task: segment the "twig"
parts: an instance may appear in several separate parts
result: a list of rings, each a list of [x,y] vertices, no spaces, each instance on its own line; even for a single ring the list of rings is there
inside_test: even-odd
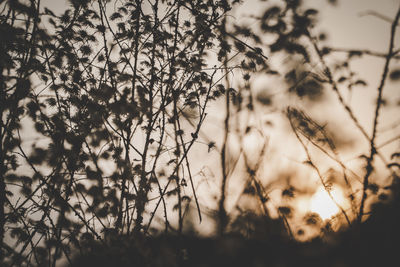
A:
[[[361,223],[363,215],[364,209],[365,201],[367,197],[367,191],[369,184],[369,178],[372,173],[374,169],[372,164],[373,164],[374,157],[377,152],[377,149],[375,145],[375,141],[377,130],[378,120],[382,103],[383,90],[385,83],[389,70],[389,65],[393,55],[394,43],[396,30],[397,26],[400,16],[400,8],[399,8],[396,15],[395,19],[393,21],[391,29],[389,49],[386,59],[382,75],[380,84],[378,88],[378,95],[375,112],[375,116],[374,118],[372,136],[370,140],[370,154],[367,160],[366,169],[366,173],[364,177],[363,186],[363,192],[360,207],[358,218],[358,223]]]

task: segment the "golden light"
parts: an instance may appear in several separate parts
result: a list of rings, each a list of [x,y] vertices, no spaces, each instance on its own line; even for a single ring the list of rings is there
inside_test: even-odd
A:
[[[310,206],[310,211],[319,214],[323,220],[328,219],[340,212],[340,210],[323,187],[320,187],[314,195],[312,196]],[[342,190],[336,187],[332,187],[331,194],[334,200],[341,206],[345,201]]]

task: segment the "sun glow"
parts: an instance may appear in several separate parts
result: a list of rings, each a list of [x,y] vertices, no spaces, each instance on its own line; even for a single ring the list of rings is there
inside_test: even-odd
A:
[[[323,187],[320,187],[314,195],[312,196],[311,201],[310,210],[320,215],[323,220],[328,219],[337,214],[340,210]],[[331,195],[336,202],[341,206],[344,202],[344,198],[342,190],[338,188],[334,187],[331,191]]]

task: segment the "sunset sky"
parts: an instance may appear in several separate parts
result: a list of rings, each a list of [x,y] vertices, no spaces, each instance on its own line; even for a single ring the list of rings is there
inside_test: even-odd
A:
[[[244,146],[250,155],[258,155],[263,143],[268,139],[268,149],[260,175],[266,185],[280,177],[278,183],[270,188],[271,201],[269,206],[272,210],[283,201],[280,194],[288,179],[296,186],[305,190],[310,189],[309,195],[299,196],[294,206],[303,214],[311,210],[317,212],[319,206],[326,206],[326,210],[331,209],[333,213],[337,213],[330,202],[323,203],[328,197],[321,192],[319,179],[313,170],[301,164],[305,159],[304,151],[292,133],[279,109],[284,110],[286,106],[294,103],[278,93],[278,109],[259,107],[249,120],[244,117],[244,122],[261,130],[262,134],[256,131],[246,138]],[[323,44],[334,48],[370,50],[374,52],[387,53],[389,44],[391,22],[384,20],[393,18],[398,7],[399,3],[393,0],[375,1],[351,0],[353,1],[338,1],[337,6],[328,5],[326,1],[303,1],[307,6],[316,8],[319,12],[317,25],[313,31],[315,35],[325,31],[329,39]],[[368,144],[366,140],[354,126],[344,109],[339,105],[335,95],[328,89],[323,102],[310,105],[296,104],[299,108],[305,108],[308,115],[320,122],[326,122],[328,127],[343,141],[350,144],[342,147],[341,156],[345,163],[356,173],[362,177],[364,161],[358,157],[368,152]],[[345,87],[340,88],[361,124],[370,135],[372,131],[372,124],[378,87],[383,69],[384,59],[371,56],[365,56],[352,62],[351,69],[369,84],[365,87],[354,88],[350,97]],[[398,110],[400,98],[399,83],[387,81],[384,90],[384,98],[389,104],[381,110],[378,129],[380,134],[377,140],[378,145],[392,139],[400,134]],[[252,21],[245,15],[254,14],[259,15],[265,10],[258,1],[245,1],[232,20],[242,21],[250,25],[257,26],[257,22]],[[243,186],[245,171],[241,170],[232,175],[229,186],[227,206],[233,210]],[[224,112],[220,112],[221,102],[210,112],[208,128],[204,128],[209,137],[222,136]],[[264,91],[272,95],[281,90],[282,84],[279,80],[260,77],[251,81],[253,92]],[[377,158],[377,172],[372,181],[380,182],[389,174],[381,161]],[[316,153],[313,158],[321,167],[323,173],[336,165]],[[387,160],[399,147],[398,139],[381,149]],[[219,177],[218,168],[219,163],[214,160],[219,156],[215,154],[215,158],[210,158],[204,165],[210,164],[214,175]],[[230,150],[234,159],[237,155],[239,147],[236,139],[232,137]],[[348,210],[349,202],[341,196],[346,194],[339,190],[337,199]],[[344,58],[345,53],[333,53],[329,59],[333,62],[337,58]],[[212,190],[213,186],[204,184],[205,190],[217,194],[219,189]],[[270,58],[270,62],[278,67],[280,59]],[[390,67],[400,67],[399,60],[393,60]],[[262,124],[271,120],[274,126],[270,127]],[[280,1],[265,1],[267,6]],[[328,216],[326,212],[320,216],[328,219],[332,214]],[[203,154],[192,152],[200,157],[208,158]],[[355,188],[360,188],[361,182],[355,182]],[[212,201],[205,201],[212,205]],[[315,72],[319,71],[316,65]]]
[[[0,2],[0,155],[0,265],[17,266],[140,266],[312,266],[387,266],[398,261],[396,245],[400,239],[400,15],[400,0],[6,0]]]
[[[304,104],[288,99],[286,95],[281,93],[282,81],[261,76],[252,80],[252,90],[255,95],[260,92],[275,95],[275,106],[270,108],[257,105],[255,114],[241,119],[258,130],[246,137],[244,147],[248,154],[256,158],[264,142],[268,142],[267,151],[259,174],[264,184],[275,183],[270,189],[271,201],[268,206],[273,210],[282,202],[281,191],[289,181],[306,192],[303,196],[299,196],[295,205],[302,215],[309,211],[317,211],[314,200],[323,193],[318,191],[321,185],[315,173],[302,163],[305,159],[304,151],[294,136],[285,117],[282,113],[290,103],[302,109],[306,108],[307,114],[318,121],[325,122],[342,142],[348,142],[348,150],[344,145],[341,157],[356,173],[362,174],[363,161],[358,158],[362,154],[368,152],[367,142],[352,124],[343,108],[338,103],[335,95],[328,89],[323,100],[312,104]],[[329,5],[325,0],[304,0],[305,6],[319,10],[318,23],[311,34],[317,35],[322,32],[327,33],[327,40],[323,44],[331,47],[345,49],[364,49],[376,52],[387,53],[390,34],[390,23],[385,18],[392,19],[399,5],[398,0],[338,0],[336,6]],[[224,113],[220,100],[211,105],[209,115],[202,132],[203,144],[199,144],[191,153],[193,171],[197,176],[199,194],[205,211],[216,207],[221,175],[218,151],[209,152],[206,145],[208,141],[216,141],[217,145],[221,144]],[[342,91],[363,127],[370,133],[376,97],[384,62],[383,58],[365,56],[352,62],[352,69],[369,84],[366,88],[354,88],[350,98],[345,87]],[[384,91],[384,98],[389,104],[382,110],[379,125],[383,129],[390,127],[392,128],[379,135],[377,141],[378,145],[398,135],[400,130],[397,112],[400,99],[399,83],[387,82]],[[237,23],[245,23],[255,27],[259,24],[248,16],[262,15],[265,8],[280,1],[267,1],[245,0],[235,11],[231,19]],[[227,210],[232,211],[240,199],[239,195],[243,188],[245,171],[239,167],[233,173],[228,188]],[[243,164],[243,159],[238,155],[239,149],[238,140],[232,135],[229,145],[229,155],[233,161],[239,158],[238,165]],[[65,1],[44,0],[42,4],[57,12],[65,8]],[[314,160],[319,163],[323,172],[328,172],[332,164],[316,154]],[[387,145],[383,151],[387,159],[400,146],[398,141]],[[282,58],[270,58],[269,64],[281,69]],[[346,55],[340,52],[332,54],[329,60],[333,62],[337,58],[342,58]],[[206,221],[202,223],[202,232],[213,228]],[[391,67],[400,66],[400,62],[393,59]],[[320,65],[316,65],[313,70],[317,73],[321,71]],[[347,207],[346,200],[339,200]],[[263,49],[268,57],[268,48]],[[382,169],[383,176],[389,174]],[[232,76],[231,83],[236,83]],[[272,126],[265,124],[272,121]],[[343,195],[342,191],[337,195]]]

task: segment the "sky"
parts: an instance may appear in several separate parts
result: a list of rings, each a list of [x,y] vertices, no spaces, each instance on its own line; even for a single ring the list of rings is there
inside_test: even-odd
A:
[[[314,30],[315,34],[326,32],[328,36],[327,44],[332,47],[354,49],[366,49],[384,53],[388,48],[390,29],[390,23],[374,15],[370,15],[372,11],[392,19],[400,4],[398,0],[338,0],[337,6],[328,5],[326,0],[304,0],[305,6],[314,7],[319,11],[319,22]],[[305,213],[316,206],[309,201],[315,197],[312,193],[319,194],[320,184],[317,177],[307,167],[301,166],[304,159],[304,154],[301,147],[288,128],[287,121],[282,121],[282,114],[272,112],[261,107],[256,116],[252,116],[247,122],[263,131],[250,134],[244,142],[249,155],[258,155],[262,143],[268,141],[268,148],[261,173],[264,183],[270,182],[282,175],[292,179],[293,171],[298,175],[296,185],[303,188],[314,187],[308,198],[300,198],[296,205],[298,209]],[[372,118],[376,96],[376,91],[382,71],[384,60],[373,57],[364,57],[354,62],[353,69],[368,81],[368,87],[364,89],[355,88],[350,103],[361,123],[370,132]],[[356,139],[360,136],[351,124],[344,110],[336,103],[334,94],[328,94],[326,101],[306,108],[315,119],[326,119],[342,136],[349,136],[350,140],[355,144],[352,150],[344,152],[344,160],[351,165],[354,161],[354,168],[361,162],[355,158],[366,151],[365,141]],[[219,156],[217,152],[208,153],[207,146],[202,145],[190,153],[192,159],[196,159],[192,165],[197,176],[199,190],[205,192],[204,196],[200,193],[202,203],[205,211],[209,208],[215,208],[219,190],[220,173]],[[396,103],[400,101],[399,83],[388,83],[384,90],[384,97],[388,100],[390,105],[383,110],[379,125],[384,128],[392,124],[398,117]],[[221,138],[224,113],[219,102],[215,102],[211,107],[203,132],[204,141]],[[245,172],[239,169],[232,176],[228,189],[227,211],[233,210],[235,204],[239,201],[238,197],[243,188],[243,176]],[[245,0],[233,17],[238,23],[249,21],[247,16],[256,14],[264,11],[264,6],[255,0]],[[265,90],[269,92],[280,85],[277,82],[261,78],[252,82],[252,90],[257,91]],[[57,13],[65,8],[65,0],[42,0],[42,4]],[[287,180],[280,181],[280,185],[271,188],[271,196],[272,202],[277,203],[283,201],[280,196],[282,187]],[[383,142],[400,133],[399,126],[380,135],[378,139],[378,144]],[[229,150],[233,159],[238,156],[238,140],[232,137]],[[386,147],[386,156],[400,147],[398,141]],[[212,227],[212,223],[203,220],[201,230],[207,233]],[[273,127],[265,126],[266,120],[274,123]],[[283,97],[280,109],[288,104]],[[400,62],[393,61],[391,67],[400,66]],[[315,159],[321,166],[325,164],[322,159]],[[268,5],[277,1],[270,0],[263,4]],[[330,166],[327,162],[325,170]],[[343,56],[337,52],[338,57]],[[244,163],[241,158],[240,164]]]
[[[281,197],[281,190],[285,183],[285,174],[299,188],[307,189],[312,188],[309,196],[300,197],[294,205],[303,215],[309,211],[315,211],[317,205],[312,200],[320,201],[327,198],[321,195],[319,178],[308,167],[302,166],[305,156],[303,150],[287,126],[287,121],[282,120],[282,114],[260,108],[257,115],[245,119],[247,123],[260,129],[262,134],[256,132],[248,137],[244,145],[249,155],[258,155],[261,146],[267,139],[268,145],[267,154],[259,175],[265,184],[274,181],[277,176],[281,177],[280,185],[272,186],[270,193],[272,201],[269,207],[273,209],[284,201]],[[328,38],[325,44],[335,48],[352,49],[364,49],[384,53],[388,51],[391,23],[373,14],[374,12],[388,18],[393,18],[400,5],[400,1],[390,0],[356,0],[338,1],[337,6],[328,5],[327,1],[317,0],[304,0],[305,6],[314,7],[319,11],[319,22],[313,31],[314,35],[326,31]],[[351,144],[348,149],[344,148],[341,154],[345,163],[362,178],[364,162],[358,156],[368,152],[368,143],[354,126],[343,108],[338,103],[335,95],[328,92],[325,100],[318,104],[310,106],[301,106],[316,120],[329,122],[328,126],[340,137]],[[375,100],[377,96],[377,90],[383,70],[384,59],[375,57],[366,56],[354,61],[351,66],[369,85],[365,88],[357,88],[353,89],[351,98],[346,98],[363,127],[371,134],[373,117],[375,110]],[[384,91],[384,98],[389,104],[382,109],[378,126],[379,135],[377,139],[378,145],[400,134],[398,110],[400,97],[399,83],[387,82]],[[227,209],[233,211],[243,187],[245,171],[234,172],[230,180],[228,191]],[[264,7],[258,1],[248,0],[243,3],[233,16],[233,20],[254,25],[258,24],[248,19],[248,15],[259,14],[264,11]],[[211,107],[208,124],[204,129],[209,138],[222,135],[224,112],[218,112],[222,103],[217,103],[215,107]],[[278,81],[260,78],[252,80],[252,90],[272,92],[280,85]],[[387,160],[392,153],[399,150],[400,145],[398,140],[381,149]],[[333,164],[329,161],[315,153],[314,158],[325,174]],[[218,169],[217,154],[198,166],[209,165],[214,175],[219,176]],[[372,177],[371,181],[378,181],[389,173],[383,168],[383,164],[378,158],[377,163],[377,174]],[[237,156],[238,150],[237,139],[232,138],[230,144],[232,157]],[[211,185],[207,184],[204,189],[213,194],[218,194],[213,190],[209,190],[219,183],[209,178]],[[280,99],[280,107],[283,108],[289,104],[286,97]],[[400,66],[399,60],[392,60],[391,68]],[[266,121],[274,122],[274,127],[263,127]],[[335,53],[331,60],[343,57],[343,53]],[[349,204],[340,196],[343,206],[349,209]],[[266,1],[267,5],[280,1]],[[211,201],[203,200],[212,206],[212,197]],[[397,48],[400,39],[397,34]],[[206,157],[197,151],[199,157]],[[342,92],[346,96],[345,89],[341,88]],[[338,195],[344,195],[339,189]],[[360,183],[354,187],[360,188]],[[392,130],[383,130],[388,128]]]

